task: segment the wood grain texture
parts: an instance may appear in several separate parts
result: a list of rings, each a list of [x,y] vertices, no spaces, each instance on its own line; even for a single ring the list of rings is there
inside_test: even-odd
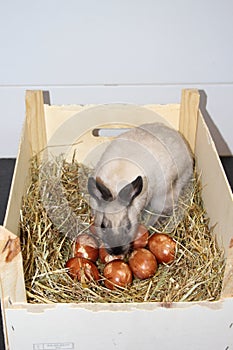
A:
[[[29,179],[27,175],[29,170],[29,163],[32,155],[31,151],[31,140],[28,135],[28,130],[27,125],[25,120],[23,129],[22,131],[20,143],[12,180],[8,202],[6,210],[5,215],[3,226],[13,233],[17,235],[19,230],[19,219],[22,197],[24,194],[28,184]]]
[[[228,249],[227,260],[225,270],[224,278],[221,296],[223,297],[221,298],[233,298],[233,235],[232,238],[230,241],[229,247]]]
[[[3,306],[6,307],[15,302],[26,302],[26,296],[24,280],[24,275],[22,261],[22,257],[20,251],[19,242],[19,238],[8,230],[2,226],[0,226],[0,269],[1,291],[1,301]]]
[[[179,129],[180,131],[189,143],[191,149],[193,153],[195,152],[196,134],[197,127],[198,111],[200,98],[199,93],[197,89],[183,89],[182,92],[180,110],[180,118]]]
[[[26,120],[31,148],[32,156],[37,154],[45,149],[47,143],[46,139],[46,130],[44,112],[44,105],[43,92],[40,90],[37,91],[29,90],[26,93]]]
[[[224,248],[226,260],[226,267],[224,276],[223,289],[221,295],[222,298],[233,296],[233,274],[232,247],[229,248],[231,240],[233,236],[232,226],[233,220],[233,197],[232,192],[222,165],[220,160],[214,143],[212,139],[208,128],[201,113],[199,113],[197,128],[195,151],[196,167],[201,177],[202,189],[202,197],[209,222],[209,227],[213,227],[213,234],[215,234],[219,246]]]

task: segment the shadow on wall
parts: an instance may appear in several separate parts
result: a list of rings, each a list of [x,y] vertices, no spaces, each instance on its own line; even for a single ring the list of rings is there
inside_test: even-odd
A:
[[[43,96],[44,104],[46,104],[50,105],[51,103],[50,99],[50,95],[49,91],[45,90],[47,91],[43,91]]]
[[[211,118],[206,108],[207,102],[207,96],[204,90],[199,90],[200,96],[200,105],[199,107],[207,125],[209,129],[215,144],[217,151],[220,156],[231,156],[232,154],[226,142],[218,129]]]

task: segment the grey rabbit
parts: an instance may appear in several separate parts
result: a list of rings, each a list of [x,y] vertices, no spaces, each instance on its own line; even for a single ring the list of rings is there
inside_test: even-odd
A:
[[[94,175],[88,178],[88,191],[90,195],[90,204],[93,214],[97,234],[104,244],[108,252],[115,255],[126,254],[129,250],[133,241],[136,237],[141,213],[145,208],[155,213],[150,224],[154,224],[163,215],[171,215],[181,193],[193,177],[193,156],[187,144],[179,132],[161,123],[152,123],[133,128],[117,136],[107,147],[100,158],[94,170]]]

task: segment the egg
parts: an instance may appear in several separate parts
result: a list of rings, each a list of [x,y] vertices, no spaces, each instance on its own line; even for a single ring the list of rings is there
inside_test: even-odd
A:
[[[154,254],[156,258],[159,263],[169,263],[173,261],[175,257],[176,247],[176,243],[171,237],[166,234],[157,234],[155,233],[149,238],[148,245],[150,251]]]
[[[70,276],[74,279],[76,279],[81,282],[87,282],[93,280],[98,281],[99,279],[99,274],[98,270],[96,266],[92,261],[85,258],[75,257],[69,259],[66,263],[66,268],[68,268],[68,272]]]
[[[146,279],[153,276],[155,273],[157,269],[157,262],[155,256],[148,250],[144,248],[138,248],[132,252],[129,258],[129,265],[135,277],[136,277],[140,279]]]
[[[149,234],[147,229],[144,225],[140,224],[138,227],[137,231],[137,235],[136,238],[133,243],[133,249],[142,248],[143,248],[148,244],[148,240]]]
[[[95,235],[96,235],[96,227],[94,222],[92,223],[91,224],[89,227],[90,232]]]
[[[100,245],[99,252],[99,257],[101,262],[105,264],[111,261],[119,259],[122,260],[124,259],[124,255],[112,255],[107,252],[106,248],[102,245],[101,247]]]
[[[126,287],[132,283],[132,281],[133,277],[132,272],[128,264],[121,260],[113,260],[105,265],[103,272],[104,278],[105,276],[105,280],[104,282],[106,287],[112,290],[117,288],[117,286],[124,287]]]
[[[82,257],[88,259],[89,259],[95,262],[97,259],[99,254],[98,243],[97,241],[92,235],[87,233],[83,233],[83,234],[78,235],[76,241],[74,245],[74,256],[77,257]]]

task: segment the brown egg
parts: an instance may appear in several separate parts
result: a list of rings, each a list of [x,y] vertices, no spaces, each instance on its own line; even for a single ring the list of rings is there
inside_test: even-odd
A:
[[[104,282],[106,287],[112,290],[116,288],[118,287],[116,286],[125,287],[132,283],[132,279],[133,277],[132,272],[128,264],[121,260],[115,260],[106,264],[106,265],[103,272],[105,278],[106,278]]]
[[[68,260],[65,267],[69,269],[69,273],[72,278],[85,283],[86,282],[92,280],[98,281],[99,279],[99,273],[97,268],[95,264],[91,261],[85,258],[73,257]]]
[[[133,243],[133,248],[135,249],[139,248],[143,248],[147,245],[148,241],[149,234],[147,229],[144,225],[140,224],[138,227],[137,234],[136,238]]]
[[[83,233],[83,234],[78,235],[76,241],[74,245],[74,256],[77,257],[82,257],[88,259],[89,259],[95,262],[97,259],[99,254],[98,243],[94,236],[91,236],[93,235],[87,233]]]
[[[96,235],[96,227],[94,221],[89,227],[89,229],[92,234]]]
[[[156,258],[159,263],[168,263],[173,261],[175,257],[176,246],[176,242],[169,236],[166,234],[155,234],[150,237],[148,244],[150,251],[154,254]]]
[[[132,252],[129,258],[129,265],[135,277],[139,278],[140,279],[145,279],[153,276],[155,273],[157,269],[157,262],[155,256],[148,250],[144,248],[138,248]]]
[[[112,255],[108,253],[104,246],[101,246],[99,249],[99,257],[101,262],[106,264],[107,263],[114,260],[122,260],[124,259],[124,255]]]

